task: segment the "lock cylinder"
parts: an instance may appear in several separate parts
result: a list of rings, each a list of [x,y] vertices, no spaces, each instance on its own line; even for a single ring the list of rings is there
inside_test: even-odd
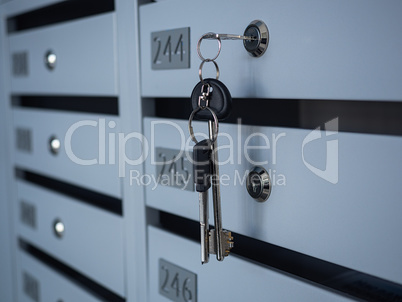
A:
[[[260,167],[254,167],[249,173],[246,180],[246,187],[248,192],[250,196],[259,202],[264,202],[270,197],[272,185],[270,177],[268,173],[264,168]]]

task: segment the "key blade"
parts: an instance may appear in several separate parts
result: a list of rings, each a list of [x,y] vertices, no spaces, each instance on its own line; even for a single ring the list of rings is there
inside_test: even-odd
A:
[[[214,222],[216,231],[215,232],[215,237],[214,241],[216,246],[216,257],[218,261],[222,261],[224,258],[224,252],[221,239],[222,231],[221,205],[220,194],[219,171],[219,164],[217,151],[218,149],[216,140],[212,143],[211,160],[211,175],[214,178],[212,182],[212,189],[214,213]],[[215,131],[214,122],[210,120],[208,121],[209,135],[211,142],[216,135]]]
[[[200,224],[201,246],[201,262],[202,264],[210,262],[209,261],[209,221],[208,214],[209,216],[208,207],[208,191],[204,191],[206,192],[200,192],[199,195],[199,202]]]

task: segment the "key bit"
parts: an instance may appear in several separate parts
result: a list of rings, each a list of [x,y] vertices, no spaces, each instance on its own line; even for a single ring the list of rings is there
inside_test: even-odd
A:
[[[224,253],[224,257],[226,257],[229,255],[230,251],[234,246],[233,238],[230,231],[224,230],[222,230],[220,238],[221,240],[221,245],[223,248]],[[212,254],[217,254],[217,250],[216,237],[215,229],[211,229],[209,232],[209,253]]]

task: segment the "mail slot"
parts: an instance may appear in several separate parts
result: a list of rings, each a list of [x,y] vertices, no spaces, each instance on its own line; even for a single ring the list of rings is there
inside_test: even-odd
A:
[[[150,301],[191,301],[207,301],[265,301],[269,300],[276,301],[295,301],[304,300],[327,301],[351,301],[343,297],[269,269],[264,268],[236,257],[229,257],[223,262],[212,262],[202,266],[199,260],[199,247],[197,243],[151,226],[148,228],[149,240],[149,269]]]
[[[113,12],[76,21],[72,21],[47,27],[14,33],[9,35],[9,46],[12,66],[11,89],[12,93],[28,94],[33,93],[38,94],[103,95],[113,96],[118,94],[116,75],[115,56],[115,16]]]
[[[17,275],[18,289],[17,293],[18,297],[18,301],[25,302],[65,301],[81,301],[96,302],[101,301],[85,290],[64,277],[26,253],[20,251],[17,255],[19,260],[18,264]]]
[[[402,176],[401,167],[402,139],[396,136],[372,135],[320,130],[312,130],[227,124],[221,123],[218,138],[220,169],[220,182],[223,228],[241,234],[389,280],[402,283],[400,255],[402,248],[399,232],[402,222],[400,218],[402,189],[396,183]],[[188,135],[188,122],[183,120],[144,118],[144,135],[151,140],[151,153],[145,165],[145,176],[131,175],[131,183],[143,182],[146,192],[146,204],[150,207],[194,220],[199,220],[198,193],[187,188],[194,188],[184,182],[193,181],[186,172],[192,169],[182,164],[182,157],[190,161],[193,144]],[[271,176],[272,188],[269,199],[264,202],[258,201],[249,194],[246,187],[246,178],[255,166],[262,166]],[[206,133],[205,122],[194,122],[195,133]],[[212,203],[210,203],[210,223],[213,223]],[[171,160],[163,171],[164,159]],[[177,186],[177,179],[183,182],[183,186]],[[164,150],[175,150],[168,153]]]
[[[251,57],[245,49],[242,41],[222,41],[222,50],[216,61],[220,70],[220,79],[229,89],[233,97],[244,98],[315,99],[366,100],[400,100],[402,93],[402,63],[399,56],[402,51],[402,38],[398,33],[402,23],[399,13],[402,9],[402,3],[395,1],[384,3],[380,1],[350,1],[344,0],[340,2],[326,1],[305,1],[296,5],[293,1],[273,1],[255,0],[243,2],[203,0],[202,8],[195,10],[193,1],[162,1],[141,6],[139,13],[140,18],[142,95],[146,97],[189,97],[193,88],[199,82],[198,72],[201,61],[198,57],[196,49],[198,39],[207,32],[242,35],[249,24],[256,19],[264,21],[267,25],[270,36],[268,48],[263,56],[257,58]],[[214,57],[218,49],[217,41],[206,40],[202,44],[204,51],[211,54],[209,58]],[[180,37],[186,37],[172,31],[189,28],[189,46],[188,50]],[[181,65],[173,64],[177,57],[184,61],[189,51],[190,63],[188,67],[183,69]],[[204,78],[211,77],[215,78],[215,69],[212,63],[205,63],[211,66],[211,71],[204,71]],[[154,69],[155,62],[165,63],[165,69]]]
[[[18,168],[50,177],[105,194],[121,198],[121,191],[117,155],[117,134],[119,130],[119,119],[103,115],[94,115],[75,113],[63,113],[49,110],[44,111],[16,108],[13,112],[15,135],[15,157]],[[110,154],[115,155],[110,158]]]
[[[82,202],[22,181],[17,181],[17,201],[15,207],[16,213],[21,213],[20,208],[23,204],[28,205],[32,208],[35,224],[28,224],[18,216],[16,218],[18,235],[29,243],[42,250],[88,277],[95,280],[104,286],[119,294],[124,296],[124,278],[123,225],[122,218],[114,214]]]

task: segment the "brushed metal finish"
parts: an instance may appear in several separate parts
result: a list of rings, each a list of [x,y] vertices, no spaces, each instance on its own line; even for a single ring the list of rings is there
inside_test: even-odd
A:
[[[246,187],[248,192],[250,196],[259,202],[264,202],[270,197],[272,185],[270,177],[268,173],[264,168],[260,167],[256,167],[251,171],[250,171],[247,177],[246,183]]]

